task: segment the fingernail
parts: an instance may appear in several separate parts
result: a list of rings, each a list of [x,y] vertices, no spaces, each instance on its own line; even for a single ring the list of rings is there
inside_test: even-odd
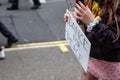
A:
[[[81,3],[81,1],[79,0],[78,3]]]

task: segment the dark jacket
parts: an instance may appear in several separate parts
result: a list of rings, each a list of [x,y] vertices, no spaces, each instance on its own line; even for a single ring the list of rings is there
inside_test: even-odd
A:
[[[115,42],[113,42],[115,38],[117,32],[116,29],[116,24],[114,19],[111,24],[107,26],[105,24],[108,18],[108,16],[104,16],[106,17],[93,28],[92,32],[86,32],[86,34],[92,45],[91,48],[90,56],[94,58],[107,61],[112,62],[120,62],[120,38]],[[120,17],[120,8],[117,12]],[[120,19],[118,20],[119,26],[120,28]]]

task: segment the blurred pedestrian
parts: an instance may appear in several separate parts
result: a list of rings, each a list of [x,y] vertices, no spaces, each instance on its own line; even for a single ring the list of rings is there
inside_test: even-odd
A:
[[[88,38],[90,41],[91,42],[91,46],[90,57],[93,57],[89,60],[88,67],[88,72],[84,80],[120,80],[120,0],[86,0],[86,1],[85,5],[80,2],[76,3],[74,9],[74,13],[73,15],[76,20],[80,21],[85,24],[85,29],[86,29],[85,33]],[[65,14],[64,19],[66,21],[67,21],[67,17],[66,19],[67,14]]]
[[[19,8],[19,0],[12,0],[12,1],[11,5],[12,3],[11,7],[7,8],[7,10],[18,10]],[[39,0],[33,0],[34,5],[30,8],[32,9],[38,9],[41,4]]]
[[[18,41],[15,37],[8,29],[0,20],[0,31],[7,39],[7,45],[6,43],[5,48],[8,48],[12,46],[14,42],[15,43]]]

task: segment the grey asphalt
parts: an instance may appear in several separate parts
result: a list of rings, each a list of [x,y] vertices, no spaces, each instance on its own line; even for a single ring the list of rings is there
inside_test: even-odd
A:
[[[58,47],[48,47],[46,48],[35,48],[19,50],[10,51],[6,51],[6,59],[0,61],[0,80],[78,80],[79,75],[80,76],[83,76],[82,72],[79,71],[82,71],[81,67],[78,61],[72,52],[70,50],[69,52],[65,54],[66,53],[61,53],[61,52]]]
[[[62,53],[58,47],[54,46],[55,47],[44,47],[23,49],[19,49],[8,51],[10,50],[5,50],[6,55],[5,59],[0,61],[0,80],[78,80],[79,76],[83,77],[83,73],[82,68],[75,56],[69,47],[67,48],[69,49],[68,53]],[[29,8],[33,5],[27,0],[20,0],[19,10],[13,11],[7,11],[6,9],[9,5],[7,0],[1,0],[2,5],[0,8],[0,19],[7,27],[19,40],[15,45],[23,44],[36,43],[48,42],[65,40],[64,36],[65,28],[65,24],[63,20],[63,15],[67,6],[66,5],[66,1],[64,0],[46,0],[46,3],[43,3],[41,7],[36,10],[32,10]],[[3,45],[7,42],[5,37],[1,34],[0,35],[0,45],[4,46]]]
[[[17,43],[21,44],[37,42],[46,42],[60,40],[64,40],[65,25],[63,19],[63,14],[65,13],[66,5],[66,1],[64,0],[47,0],[45,4],[44,2],[41,7],[39,9],[35,10],[31,10],[30,7],[33,5],[28,1],[30,0],[20,0],[19,3],[20,1],[19,8],[21,9],[14,11],[7,11],[6,8],[10,6],[10,5],[7,0],[3,0],[1,1],[2,5],[0,8],[0,19],[9,29],[19,40],[19,42]],[[6,42],[6,38],[4,38],[1,34],[0,43],[0,44],[4,45]]]

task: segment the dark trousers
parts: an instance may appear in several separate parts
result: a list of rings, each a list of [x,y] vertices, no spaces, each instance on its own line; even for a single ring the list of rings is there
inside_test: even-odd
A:
[[[12,8],[18,8],[18,6],[19,0],[12,0]]]
[[[12,1],[13,4],[17,4],[17,6],[19,1],[17,0],[12,0]]]
[[[12,3],[18,3],[18,0],[12,0]]]
[[[33,0],[34,5],[40,4],[39,0]]]
[[[18,7],[19,1],[20,0],[12,0],[12,6],[14,7]],[[40,1],[38,0],[33,0],[34,5],[39,4],[40,4]]]
[[[0,21],[0,31],[6,38],[11,40],[15,38],[14,37],[13,35],[4,24]]]
[[[8,0],[8,2],[12,2],[12,0]]]

